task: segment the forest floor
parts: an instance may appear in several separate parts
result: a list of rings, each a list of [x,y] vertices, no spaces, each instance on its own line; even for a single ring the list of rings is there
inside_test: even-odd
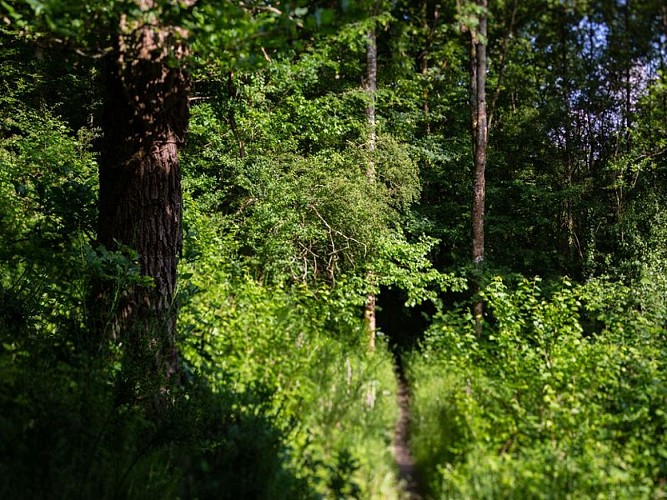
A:
[[[410,408],[410,397],[407,382],[399,363],[397,370],[398,389],[397,392],[397,401],[399,408],[399,417],[396,424],[393,443],[394,456],[398,469],[401,492],[400,498],[411,500],[421,500],[424,498],[421,492],[420,484],[415,465],[409,446]]]

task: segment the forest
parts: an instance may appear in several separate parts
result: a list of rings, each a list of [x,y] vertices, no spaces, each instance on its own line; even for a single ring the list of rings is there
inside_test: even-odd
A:
[[[579,498],[657,499],[667,495],[667,3],[657,0],[0,0],[0,499],[546,499]]]

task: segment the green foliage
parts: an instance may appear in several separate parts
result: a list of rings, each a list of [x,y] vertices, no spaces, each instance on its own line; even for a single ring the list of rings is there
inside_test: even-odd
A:
[[[667,472],[665,355],[666,275],[664,15],[661,2],[494,2],[489,11],[489,105],[493,115],[488,166],[487,256],[490,269],[502,269],[510,278],[488,278],[479,295],[486,304],[483,337],[477,338],[464,275],[469,258],[470,139],[468,93],[468,37],[460,29],[475,30],[481,11],[470,2],[369,2],[156,2],[144,12],[136,1],[0,0],[0,423],[0,497],[167,498],[395,498],[395,472],[388,449],[395,417],[393,361],[383,341],[369,354],[360,315],[368,293],[397,288],[411,307],[430,300],[440,309],[419,351],[408,355],[408,375],[413,391],[412,449],[433,498],[664,497]],[[180,153],[185,187],[184,244],[179,283],[182,384],[167,391],[157,379],[144,393],[128,386],[131,374],[149,371],[123,344],[111,342],[91,322],[92,284],[101,279],[113,283],[111,296],[146,281],[132,248],[111,252],[95,244],[96,155],[102,64],[121,28],[121,13],[129,30],[141,23],[180,27],[189,44],[193,103],[188,144]],[[379,65],[375,151],[369,148],[366,44],[370,29],[377,33]],[[580,283],[558,277],[567,273],[577,278],[610,275]],[[159,415],[151,413],[151,396],[164,402]]]
[[[2,268],[13,288],[3,289],[0,370],[5,384],[0,392],[1,475],[11,479],[0,486],[1,496],[33,497],[46,495],[94,497],[167,498],[176,496],[238,498],[312,498],[345,496],[392,498],[395,480],[388,448],[395,416],[392,358],[383,346],[371,357],[361,348],[362,328],[357,310],[356,287],[314,288],[281,285],[263,286],[248,277],[229,240],[222,239],[213,219],[197,211],[194,201],[188,213],[188,263],[183,265],[181,292],[184,307],[180,322],[182,362],[187,381],[173,393],[173,402],[158,420],[146,413],[144,402],[128,398],[124,388],[125,373],[142,367],[131,367],[122,346],[98,342],[85,317],[89,283],[100,277],[113,281],[118,292],[142,280],[132,250],[111,253],[102,248],[93,250],[82,235],[63,247],[58,258],[41,250],[40,213],[28,202],[37,196],[31,189],[26,202],[7,187],[6,205],[22,216],[27,253],[12,267]],[[49,162],[42,163],[44,194],[56,193],[63,174],[49,177]],[[62,149],[54,151],[66,159]],[[12,161],[25,160],[19,154]]]
[[[439,302],[439,295],[444,291],[460,292],[466,289],[466,280],[451,274],[440,273],[426,257],[438,241],[433,239],[424,237],[413,243],[408,243],[398,235],[390,234],[381,241],[377,259],[373,262],[372,267],[373,274],[378,277],[378,284],[396,288],[405,292],[407,296],[406,306],[411,307],[422,303],[428,300],[434,303]]]
[[[647,280],[631,289],[611,281],[597,280],[575,287],[566,281],[545,285],[539,280],[521,280],[512,288],[497,278],[483,289],[487,313],[483,339],[476,338],[473,321],[468,312],[449,312],[436,319],[425,340],[423,357],[411,357],[409,375],[414,391],[415,421],[413,443],[417,460],[434,497],[451,498],[561,498],[567,496],[612,496],[642,498],[665,494],[661,482],[666,467],[664,401],[667,389],[661,374],[665,367],[664,302],[654,302],[665,294],[664,285]]]
[[[438,279],[434,270],[426,277],[419,278],[413,271],[429,267],[426,255],[431,245],[415,244],[413,249],[401,230],[401,221],[420,194],[419,174],[411,149],[390,135],[378,134],[374,152],[366,150],[366,142],[365,93],[337,76],[347,62],[332,59],[332,50],[342,41],[335,37],[329,44],[318,44],[295,61],[275,61],[258,75],[236,77],[234,94],[215,94],[193,109],[190,146],[183,160],[192,185],[193,202],[199,205],[198,210],[220,210],[224,215],[220,222],[241,244],[237,249],[254,275],[266,283],[294,282],[313,283],[320,281],[332,283],[368,269],[381,273],[377,285],[398,282],[389,275],[401,267],[405,277],[412,273],[421,288]],[[232,130],[225,126],[224,119],[233,120],[237,128]],[[371,162],[376,176],[371,180],[366,173]]]
[[[14,100],[12,113],[0,112],[0,229],[0,294],[3,300],[0,309],[0,338],[16,348],[30,341],[35,335],[46,336],[54,334],[57,322],[63,322],[78,330],[82,325],[80,314],[84,306],[88,283],[78,271],[87,247],[86,234],[90,232],[95,212],[94,205],[96,193],[94,155],[89,151],[90,133],[84,130],[75,135],[58,117],[47,111],[38,113]],[[5,99],[11,102],[13,95],[9,94]]]
[[[2,247],[7,255],[31,254],[29,250],[20,246],[35,242],[55,248],[66,243],[69,237],[78,231],[92,227],[93,209],[96,192],[94,173],[96,167],[93,156],[89,150],[90,137],[82,130],[77,138],[61,121],[49,114],[18,109],[11,116],[4,116],[1,124],[3,135],[0,145],[0,179],[2,216]],[[78,207],[74,211],[68,207],[68,201]]]
[[[3,214],[0,225],[0,374],[4,383],[0,395],[0,452],[1,496],[23,498],[51,495],[107,498],[129,492],[138,497],[169,495],[174,489],[159,433],[138,407],[116,404],[115,383],[121,368],[118,346],[102,345],[88,323],[86,313],[92,280],[100,276],[113,277],[119,290],[141,279],[132,256],[92,249],[89,241],[95,215],[96,165],[89,145],[94,135],[88,129],[73,133],[61,119],[45,108],[38,112],[15,98],[32,87],[28,84],[15,88],[3,99],[13,105],[0,111],[0,206]]]
[[[205,377],[214,393],[229,394],[241,415],[249,415],[262,411],[281,432],[281,454],[284,466],[315,493],[326,497],[351,496],[366,498],[383,498],[392,495],[392,475],[391,458],[387,450],[396,413],[394,404],[395,384],[390,355],[383,345],[370,357],[365,351],[362,323],[357,311],[356,291],[339,280],[334,290],[327,285],[313,288],[303,286],[261,285],[234,267],[224,264],[230,261],[216,249],[225,249],[224,241],[205,225],[191,220],[202,230],[197,238],[202,250],[197,261],[188,266],[194,291],[181,315],[180,329],[185,332],[183,349],[187,370]],[[251,429],[241,431],[239,446],[254,439]],[[290,497],[291,493],[276,486],[271,497]],[[281,477],[269,478],[279,483]]]

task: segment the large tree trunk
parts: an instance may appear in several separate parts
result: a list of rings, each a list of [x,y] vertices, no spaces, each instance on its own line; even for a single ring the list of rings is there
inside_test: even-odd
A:
[[[476,279],[480,278],[483,270],[485,246],[484,238],[485,198],[486,194],[485,179],[485,172],[487,157],[488,133],[486,97],[486,82],[487,60],[486,52],[487,40],[487,16],[488,0],[477,0],[477,4],[484,9],[479,18],[479,23],[476,29],[471,30],[471,78],[470,83],[471,125],[472,129],[474,168],[473,200],[472,207],[472,258]],[[483,308],[483,303],[480,299],[473,304],[472,313],[476,320],[477,335],[481,335]]]
[[[188,122],[188,78],[176,62],[184,51],[175,30],[155,24],[131,26],[123,19],[121,23],[121,33],[107,65],[107,90],[103,123],[104,139],[100,165],[99,242],[111,249],[129,247],[137,252],[142,276],[150,278],[151,285],[134,284],[115,292],[109,284],[102,286],[96,298],[108,309],[114,305],[111,315],[107,315],[104,333],[123,343],[130,363],[148,384],[164,388],[178,368],[177,351],[175,342],[177,309],[175,297],[177,261],[182,245],[181,215],[182,211],[181,180],[178,159],[178,147],[183,142]]]

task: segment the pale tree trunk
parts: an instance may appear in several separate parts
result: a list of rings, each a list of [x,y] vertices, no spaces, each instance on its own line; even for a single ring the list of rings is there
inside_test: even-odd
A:
[[[369,158],[366,173],[367,177],[370,182],[375,182],[376,171],[375,166],[374,153],[376,150],[376,109],[375,104],[377,88],[377,42],[375,28],[367,34],[367,73],[365,87],[368,99],[368,104],[366,108],[366,113],[369,132],[368,133],[368,146]],[[364,311],[364,318],[369,340],[369,346],[370,350],[375,350],[376,328],[376,298],[375,293],[371,291],[367,296]],[[375,277],[373,273],[369,272],[367,276],[368,284],[370,288],[374,287]]]
[[[375,181],[375,163],[372,154],[376,149],[376,104],[377,82],[377,41],[375,29],[367,34],[367,73],[365,89],[368,97],[368,104],[366,108],[366,113],[369,132],[368,135],[368,149],[371,154],[367,169],[367,176],[371,181]]]
[[[131,383],[142,387],[136,396],[142,397],[165,391],[175,380],[179,369],[176,342],[176,280],[177,262],[182,246],[182,197],[178,150],[184,139],[188,123],[188,81],[185,71],[176,63],[185,53],[177,29],[160,26],[158,22],[133,25],[122,17],[119,36],[114,51],[107,61],[107,88],[103,125],[104,138],[100,163],[99,242],[112,250],[126,245],[138,252],[141,275],[150,278],[151,286],[133,285],[114,290],[114,283],[102,283],[95,292],[98,310],[106,309],[102,327],[106,337],[111,336],[124,345]]]
[[[487,42],[487,16],[488,0],[477,0],[477,4],[485,11],[479,16],[479,23],[476,29],[471,30],[471,71],[470,88],[471,122],[473,145],[474,171],[472,214],[472,259],[478,288],[483,269],[485,245],[484,240],[485,234],[484,225],[486,186],[485,172],[487,157],[488,133],[486,95],[486,82],[487,60],[486,52]],[[477,335],[481,335],[482,330],[483,302],[480,298],[472,305],[472,313],[475,318]]]

